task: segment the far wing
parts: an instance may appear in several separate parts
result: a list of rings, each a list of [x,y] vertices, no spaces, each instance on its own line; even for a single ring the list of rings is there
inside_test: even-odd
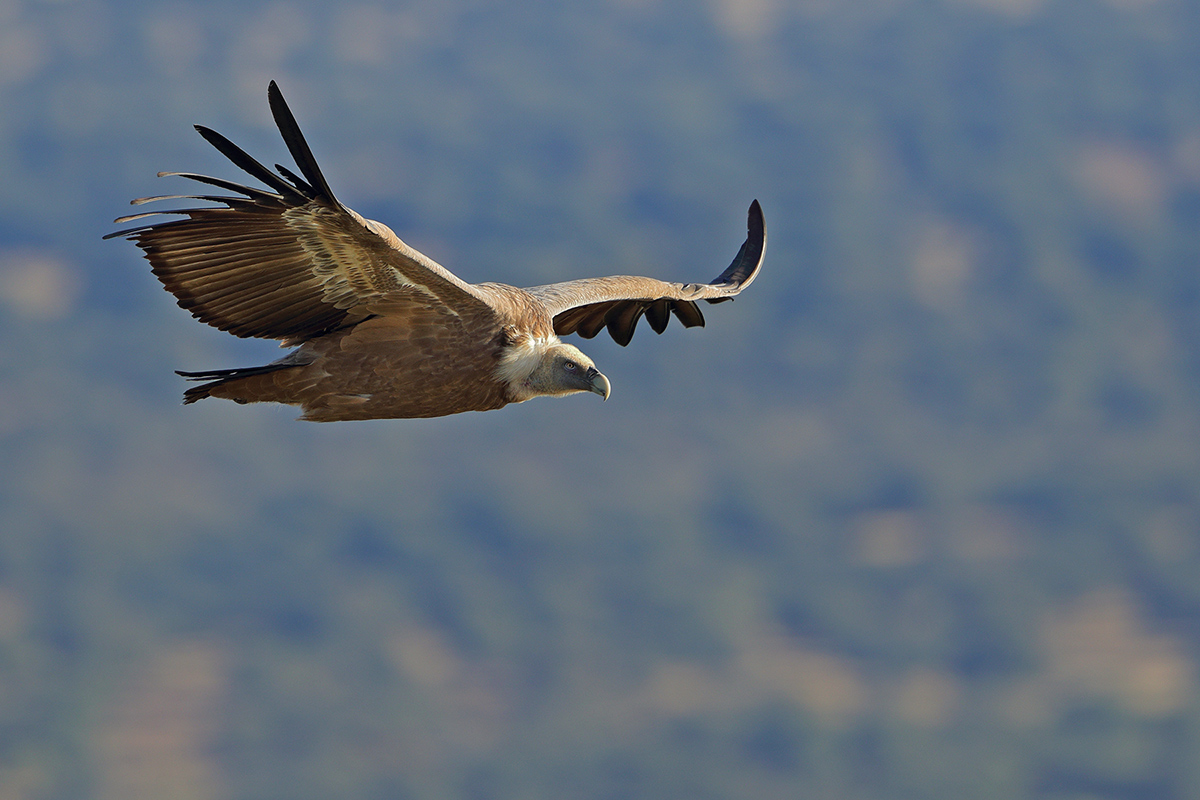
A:
[[[186,310],[205,323],[239,336],[279,339],[290,345],[372,315],[367,304],[396,289],[416,290],[433,306],[453,315],[488,313],[491,309],[481,292],[404,243],[385,225],[365,219],[340,203],[333,195],[275,81],[270,82],[268,96],[273,116],[302,177],[277,164],[277,175],[217,132],[197,125],[198,132],[232,162],[270,188],[266,191],[222,179],[187,173],[159,173],[184,177],[240,195],[189,195],[142,198],[133,204],[172,199],[205,200],[225,205],[136,214],[117,219],[117,224],[162,214],[181,214],[187,218],[155,222],[111,233],[106,238],[125,236],[144,250],[156,276]]]
[[[585,338],[592,338],[605,327],[617,343],[624,346],[630,341],[639,320],[644,315],[655,333],[663,333],[673,313],[685,327],[702,326],[705,322],[697,302],[719,303],[731,299],[754,280],[762,264],[766,242],[765,224],[760,204],[755,199],[748,211],[748,236],[730,266],[710,284],[681,284],[634,276],[613,276],[578,280],[536,287],[527,290],[544,304],[552,315],[555,333],[562,335],[576,333]]]

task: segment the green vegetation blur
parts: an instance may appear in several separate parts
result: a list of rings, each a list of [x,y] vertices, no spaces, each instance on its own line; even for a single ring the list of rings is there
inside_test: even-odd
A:
[[[206,3],[0,0],[0,800],[772,800],[1181,800],[1200,796],[1200,7],[1190,0],[654,0]],[[99,240],[133,197],[196,190],[162,169],[246,179],[194,134],[193,122],[217,129],[267,164],[289,163],[265,105],[267,80],[278,80],[339,198],[468,280],[530,285],[608,273],[708,281],[727,265],[744,237],[746,205],[760,198],[770,233],[764,273],[736,302],[708,308],[706,329],[639,330],[630,346],[577,341],[614,383],[610,402],[583,396],[437,420],[317,425],[295,422],[293,409],[207,401],[184,409],[174,371],[257,365],[280,355],[271,342],[238,340],[192,321],[157,284],[132,244]]]

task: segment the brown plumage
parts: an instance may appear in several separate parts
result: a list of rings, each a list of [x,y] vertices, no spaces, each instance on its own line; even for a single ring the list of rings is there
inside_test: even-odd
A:
[[[118,224],[166,213],[185,217],[141,225],[107,235],[126,237],[142,248],[157,278],[196,319],[238,336],[274,339],[295,349],[279,361],[259,367],[178,374],[206,382],[185,392],[185,404],[207,397],[300,405],[307,421],[441,416],[470,410],[489,410],[533,397],[591,391],[607,399],[611,386],[587,356],[557,336],[575,333],[589,339],[605,328],[620,345],[627,345],[642,315],[661,334],[673,313],[686,328],[704,324],[698,301],[715,303],[730,299],[753,281],[761,265],[765,244],[763,216],[757,200],[749,206],[748,237],[730,266],[710,284],[679,284],[626,275],[586,279],[523,289],[495,283],[469,284],[403,242],[387,226],[361,217],[335,199],[278,87],[272,81],[267,93],[274,119],[301,175],[276,164],[276,175],[217,132],[197,125],[198,132],[233,163],[268,187],[269,191],[192,173],[160,173],[188,178],[238,195],[184,195],[142,198],[133,204],[172,199],[212,201],[223,205],[126,215]]]

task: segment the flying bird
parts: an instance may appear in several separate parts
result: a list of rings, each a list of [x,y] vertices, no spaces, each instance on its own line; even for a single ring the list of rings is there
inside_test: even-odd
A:
[[[399,239],[388,226],[362,217],[336,199],[274,80],[267,89],[271,112],[300,175],[277,163],[273,172],[209,127],[195,126],[200,135],[244,172],[266,185],[266,190],[194,173],[164,172],[158,175],[184,177],[237,195],[171,195],[134,199],[134,205],[163,200],[211,201],[222,205],[133,214],[116,219],[118,225],[163,214],[182,216],[112,232],[104,238],[125,237],[142,248],[160,282],[196,319],[237,336],[273,339],[294,350],[266,366],[177,373],[200,383],[184,392],[185,405],[211,396],[241,403],[273,402],[300,406],[303,420],[325,421],[428,417],[495,409],[535,397],[591,392],[608,399],[611,384],[587,355],[558,337],[574,333],[589,339],[604,329],[624,347],[642,316],[660,334],[673,314],[686,328],[705,324],[698,302],[719,303],[730,299],[755,280],[766,247],[764,221],[758,201],[749,205],[747,237],[730,266],[709,284],[671,283],[646,277],[616,276],[583,279],[523,289],[498,283],[469,284]]]

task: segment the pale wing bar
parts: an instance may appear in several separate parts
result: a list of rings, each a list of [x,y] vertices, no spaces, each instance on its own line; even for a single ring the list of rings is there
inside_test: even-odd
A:
[[[656,334],[664,331],[673,313],[685,327],[703,326],[705,321],[697,301],[717,303],[731,299],[754,280],[762,264],[766,242],[765,224],[760,204],[755,199],[748,210],[747,237],[729,267],[710,284],[688,284],[670,283],[643,277],[625,276],[585,279],[533,288],[529,290],[546,304],[553,317],[555,332],[560,335],[575,333],[584,338],[592,338],[605,328],[617,343],[623,346],[628,344],[640,319],[644,316]]]

